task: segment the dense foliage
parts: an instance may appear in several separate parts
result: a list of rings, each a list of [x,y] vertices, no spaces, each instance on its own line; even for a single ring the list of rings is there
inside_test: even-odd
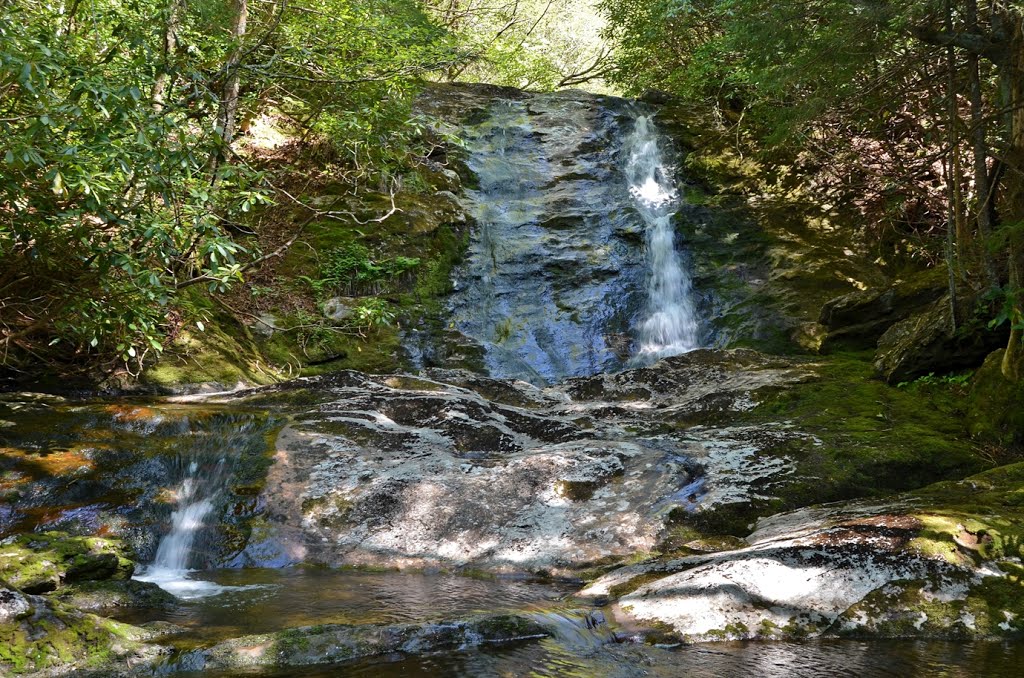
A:
[[[269,111],[288,120],[299,135],[320,135],[351,168],[350,181],[377,180],[401,159],[416,128],[408,122],[417,77],[451,67],[452,43],[413,0],[312,0],[250,4],[247,0],[100,0],[88,3],[49,3],[9,0],[0,5],[0,360],[10,370],[52,362],[89,364],[103,361],[140,366],[147,355],[162,350],[165,332],[181,311],[180,290],[197,283],[222,291],[260,254],[243,250],[232,235],[241,217],[259,203],[295,199],[231,150],[234,137],[252,119]]]
[[[717,110],[731,137],[747,151],[759,152],[777,167],[781,187],[810,186],[818,198],[860,209],[884,260],[915,255],[948,263],[953,297],[994,299],[992,322],[1012,325],[1003,372],[1015,377],[1020,368],[1021,331],[1024,327],[1024,94],[1024,3],[1006,0],[980,5],[974,0],[919,0],[908,3],[866,2],[859,0],[655,0],[602,0],[610,37],[618,45],[616,81],[631,93],[660,88]]]

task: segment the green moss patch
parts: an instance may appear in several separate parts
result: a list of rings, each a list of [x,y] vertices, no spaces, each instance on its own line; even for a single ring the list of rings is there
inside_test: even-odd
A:
[[[15,675],[49,670],[55,673],[64,674],[77,670],[106,668],[113,671],[116,662],[137,652],[145,635],[144,630],[89,614],[80,613],[55,602],[37,599],[33,612],[25,618],[6,623],[0,623],[0,674]]]
[[[97,537],[71,536],[65,533],[53,531],[20,535],[6,540],[0,545],[0,578],[28,593],[39,593],[56,590],[65,582],[111,579],[128,579],[134,571],[134,564],[126,555],[126,548],[119,541]]]
[[[753,421],[789,421],[821,442],[788,449],[798,465],[793,480],[782,493],[782,509],[861,496],[873,496],[917,488],[940,480],[963,477],[982,470],[988,463],[969,439],[964,418],[964,394],[962,385],[941,383],[915,383],[896,389],[874,378],[872,365],[863,355],[845,354],[824,359],[814,367],[817,377],[774,395],[764,395],[762,404],[752,412]]]

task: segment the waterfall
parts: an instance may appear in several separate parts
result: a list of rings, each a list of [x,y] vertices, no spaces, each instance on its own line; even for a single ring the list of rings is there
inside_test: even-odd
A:
[[[638,116],[632,133],[626,144],[627,158],[625,170],[633,203],[645,224],[646,253],[649,272],[646,306],[638,334],[639,345],[635,360],[646,362],[693,350],[699,347],[697,322],[692,297],[692,283],[676,252],[672,220],[678,210],[680,200],[659,148],[657,130],[648,116]]]
[[[197,598],[221,592],[225,588],[211,582],[192,579],[193,570],[188,567],[193,556],[196,538],[204,526],[206,520],[213,510],[225,475],[225,459],[220,459],[213,470],[204,469],[201,474],[199,463],[194,460],[189,463],[187,473],[175,493],[177,507],[171,514],[171,531],[161,539],[154,561],[135,577],[139,580],[156,583],[162,588],[182,598]]]

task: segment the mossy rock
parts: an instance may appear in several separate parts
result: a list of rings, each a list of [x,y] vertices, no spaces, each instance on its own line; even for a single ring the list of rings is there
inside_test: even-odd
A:
[[[128,558],[125,546],[116,540],[94,537],[72,536],[62,532],[48,532],[24,534],[9,538],[0,543],[0,577],[15,587],[28,593],[41,593],[55,590],[64,584],[82,581],[130,578],[134,570],[134,563]]]
[[[123,580],[85,581],[63,587],[54,594],[57,599],[75,609],[86,611],[99,611],[117,608],[158,609],[171,609],[178,605],[178,600],[172,595],[153,583],[129,579]]]
[[[1001,349],[989,355],[973,377],[968,402],[967,423],[971,435],[980,441],[1019,451],[1024,445],[1024,381],[1012,381],[1003,376],[1000,368],[1005,350]]]
[[[838,348],[849,349],[862,349],[873,348],[879,339],[890,326],[918,312],[929,304],[942,297],[948,288],[945,270],[941,268],[933,268],[911,274],[886,286],[858,290],[831,300],[822,307],[818,322],[827,329],[827,335],[822,339],[821,352],[830,352]]]
[[[992,330],[968,313],[974,306],[974,299],[960,299],[956,311],[956,323],[948,294],[892,326],[879,339],[875,362],[876,371],[889,383],[896,384],[933,372],[943,373],[959,369],[976,367],[991,352],[1006,343],[1007,331],[997,328]]]
[[[29,673],[44,672],[48,675],[62,675],[87,670],[102,671],[108,676],[127,658],[151,658],[158,649],[145,647],[143,641],[150,635],[142,629],[71,609],[58,602],[35,596],[27,596],[32,604],[31,612],[15,620],[0,621],[0,675],[17,675]]]
[[[783,451],[797,463],[791,482],[779,494],[782,503],[777,510],[831,501],[910,490],[946,479],[958,479],[984,469],[992,463],[980,455],[966,434],[964,387],[957,383],[912,383],[896,388],[876,378],[866,355],[843,353],[824,359],[814,367],[816,377],[775,394],[761,393],[761,403],[752,413],[751,420],[763,422],[785,420],[815,435],[816,443],[800,446],[791,445]]]

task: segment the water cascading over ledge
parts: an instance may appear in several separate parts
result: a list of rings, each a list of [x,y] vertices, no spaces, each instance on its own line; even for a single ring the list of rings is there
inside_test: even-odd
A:
[[[692,282],[676,249],[673,219],[679,209],[680,199],[659,145],[659,135],[650,117],[640,114],[626,143],[626,173],[631,197],[646,226],[645,243],[649,274],[646,305],[638,327],[637,348],[634,363],[644,364],[665,357],[699,349],[699,326],[693,299]]]
[[[672,219],[679,202],[660,153],[656,129],[626,100],[577,92],[546,94],[510,94],[488,104],[460,130],[467,154],[466,163],[477,179],[477,186],[464,190],[462,205],[476,222],[465,264],[456,272],[451,307],[452,326],[482,347],[484,367],[491,376],[544,383],[620,370],[639,358],[645,361],[697,348],[696,325],[688,279],[673,248]]]

